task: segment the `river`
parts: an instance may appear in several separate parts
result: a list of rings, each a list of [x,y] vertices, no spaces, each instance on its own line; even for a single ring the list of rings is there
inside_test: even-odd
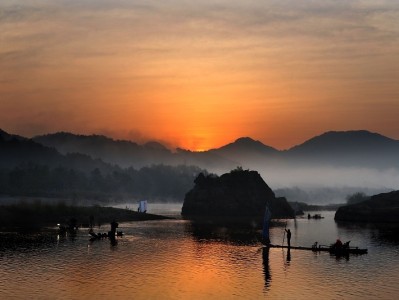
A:
[[[320,220],[303,218],[273,222],[270,232],[272,244],[281,244],[285,238],[284,227],[290,228],[292,232],[291,246],[311,246],[316,240],[321,244],[333,243],[338,236],[342,241],[350,240],[352,245],[368,249],[368,254],[345,257],[336,257],[329,254],[300,250],[271,249],[267,251],[258,241],[259,232],[243,228],[205,227],[180,218],[175,205],[161,207],[156,212],[177,216],[174,220],[119,223],[119,228],[126,234],[113,245],[107,239],[90,242],[86,229],[80,229],[75,236],[59,236],[54,228],[45,229],[40,232],[0,232],[0,299],[225,299],[396,299],[399,295],[399,240],[396,228],[385,226],[342,224],[334,223],[334,212],[319,212],[324,218]],[[107,231],[109,226],[105,225],[95,231]]]

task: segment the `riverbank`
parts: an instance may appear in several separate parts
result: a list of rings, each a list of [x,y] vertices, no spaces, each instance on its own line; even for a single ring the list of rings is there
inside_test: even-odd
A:
[[[55,205],[38,203],[23,203],[5,206],[0,206],[0,227],[14,227],[35,228],[47,226],[56,226],[56,224],[67,224],[71,219],[75,219],[78,226],[88,227],[91,221],[95,226],[112,222],[114,220],[120,222],[153,220],[172,219],[169,217],[152,214],[138,212],[130,210],[118,208],[97,206],[73,206],[60,203]]]

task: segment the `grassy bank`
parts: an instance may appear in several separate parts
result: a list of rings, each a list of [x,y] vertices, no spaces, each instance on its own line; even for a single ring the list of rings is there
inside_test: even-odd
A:
[[[72,206],[61,203],[54,205],[37,202],[35,203],[21,203],[13,205],[4,206],[0,206],[0,226],[3,227],[15,226],[20,227],[31,227],[54,226],[59,223],[64,224],[68,223],[70,219],[75,218],[79,226],[88,226],[92,215],[95,225],[99,225],[109,223],[115,220],[118,222],[154,220],[167,219],[167,217],[157,215],[141,213],[129,210],[109,207],[91,206]]]

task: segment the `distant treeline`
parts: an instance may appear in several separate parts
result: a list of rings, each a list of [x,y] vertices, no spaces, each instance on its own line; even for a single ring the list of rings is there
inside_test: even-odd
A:
[[[54,168],[44,165],[29,163],[24,163],[16,167],[0,169],[0,194],[14,196],[32,196],[55,197],[104,201],[111,200],[115,201],[136,198],[155,199],[161,201],[168,201],[173,200],[182,201],[186,192],[191,189],[198,174],[206,171],[194,166],[177,166],[155,165],[137,170],[132,168],[114,170],[106,173],[95,167],[90,173],[62,166]]]

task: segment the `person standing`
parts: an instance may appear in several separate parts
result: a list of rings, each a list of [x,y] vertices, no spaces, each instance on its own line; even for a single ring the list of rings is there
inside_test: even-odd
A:
[[[291,233],[290,229],[285,229],[285,230],[287,233],[287,242],[289,249],[290,247]]]

